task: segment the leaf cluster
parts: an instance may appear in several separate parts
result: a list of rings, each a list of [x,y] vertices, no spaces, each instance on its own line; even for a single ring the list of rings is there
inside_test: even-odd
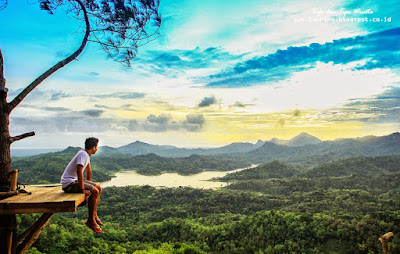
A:
[[[108,57],[129,67],[131,62],[137,54],[138,47],[142,46],[159,37],[159,29],[161,25],[161,17],[158,12],[159,4],[159,0],[40,0],[40,8],[50,14],[54,14],[56,10],[62,6],[66,6],[67,12],[72,14],[76,19],[83,21],[83,9],[87,13],[90,23],[90,41],[100,44],[103,50],[107,53]]]

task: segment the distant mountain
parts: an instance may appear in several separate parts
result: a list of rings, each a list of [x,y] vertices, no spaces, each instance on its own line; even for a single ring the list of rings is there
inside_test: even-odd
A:
[[[205,151],[205,154],[209,153],[210,155],[213,154],[235,153],[240,152],[246,152],[251,151],[261,146],[259,143],[259,145],[246,142],[243,143],[241,142],[230,143],[229,145],[218,148],[215,148],[207,149],[207,151]]]
[[[176,147],[170,146],[165,146],[153,145],[138,141],[126,145],[118,148],[117,149],[117,150],[125,154],[138,155],[148,154],[152,153],[157,154],[162,153],[165,151],[172,150],[176,149]]]
[[[233,157],[240,157],[245,158],[252,163],[262,163],[274,160],[282,160],[293,163],[302,163],[311,166],[318,164],[330,162],[335,160],[353,157],[368,156],[400,155],[400,133],[393,133],[393,134],[386,136],[351,139],[345,139],[321,142],[313,145],[302,146],[292,147],[294,146],[279,145],[269,142],[267,142],[261,147],[246,153],[230,155]]]
[[[294,147],[317,144],[323,142],[320,139],[307,133],[304,133],[304,132],[296,136],[289,140],[284,140],[276,138],[271,139],[269,142],[279,145],[284,145]]]
[[[323,142],[320,139],[307,133],[304,133],[304,132],[294,137],[288,141],[286,145],[293,147],[303,146],[308,145],[312,145],[317,144]]]
[[[19,157],[32,156],[41,154],[46,153],[59,151],[62,149],[20,149],[16,148],[16,149],[11,148],[11,156],[14,157]]]
[[[187,157],[193,155],[211,155],[227,157],[233,157],[237,156],[252,163],[262,163],[274,160],[284,160],[288,162],[298,164],[303,167],[309,167],[314,166],[318,163],[325,163],[344,158],[362,156],[372,156],[393,155],[400,154],[400,134],[396,133],[386,136],[379,137],[371,136],[353,139],[340,139],[332,141],[322,141],[316,137],[306,133],[302,133],[289,140],[283,140],[275,138],[269,141],[258,140],[256,144],[236,142],[219,148],[179,148],[174,146],[158,145],[153,145],[138,141],[132,143],[118,148],[104,148],[104,152],[108,154],[116,154],[117,151],[123,154],[138,155],[144,155],[152,153],[160,156],[173,158],[182,157]]]
[[[263,146],[266,142],[267,141],[263,141],[259,139],[256,143],[255,145],[257,148]]]
[[[97,155],[112,155],[121,154],[121,152],[117,149],[112,147],[106,146],[100,146],[98,150]]]
[[[192,149],[178,148],[173,146],[159,145],[154,145],[146,143],[140,141],[136,141],[127,145],[117,148],[118,151],[124,154],[136,155],[140,155],[153,154],[166,157],[182,157],[189,156],[193,154],[196,154],[196,152],[192,152]],[[193,149],[201,152],[204,149]]]
[[[241,143],[237,142],[222,147],[216,148],[179,148],[174,146],[158,145],[153,145],[138,141],[126,145],[115,149],[124,154],[137,155],[143,155],[152,153],[160,156],[169,157],[186,157],[197,154],[198,155],[215,155],[235,153],[242,153],[251,151],[262,146],[264,142],[260,141],[256,144],[248,143]]]
[[[277,138],[272,138],[272,139],[268,141],[268,142],[278,145],[286,145],[289,141],[290,140],[285,140]]]
[[[74,155],[79,151],[83,149],[83,148],[78,147],[74,147],[70,146],[65,149],[54,153],[55,154],[60,155],[58,154],[67,155]]]

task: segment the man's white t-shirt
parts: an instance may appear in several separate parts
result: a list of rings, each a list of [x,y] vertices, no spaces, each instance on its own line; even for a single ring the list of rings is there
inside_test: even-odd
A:
[[[90,162],[90,157],[88,153],[84,150],[81,150],[76,154],[65,169],[61,179],[62,188],[66,187],[70,184],[78,180],[77,165],[82,165],[84,169],[82,170],[85,170],[87,166]]]

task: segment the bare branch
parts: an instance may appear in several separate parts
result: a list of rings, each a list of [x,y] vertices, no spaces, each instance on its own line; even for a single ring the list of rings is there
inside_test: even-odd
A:
[[[81,45],[78,50],[68,57],[62,61],[61,61],[52,67],[36,79],[28,86],[17,96],[9,104],[9,112],[11,112],[28,94],[47,78],[51,75],[57,71],[77,58],[83,51],[87,43],[90,32],[90,25],[88,15],[86,9],[81,0],[74,0],[79,4],[84,14],[85,21],[86,25],[86,32]]]
[[[0,50],[0,97],[2,101],[1,102],[2,106],[8,107],[7,106],[6,102],[7,103],[6,99],[8,91],[8,90],[6,87],[6,80],[4,74],[4,60],[3,58],[1,48]]]
[[[35,134],[35,132],[28,132],[30,133],[26,133],[18,136],[12,137],[10,138],[11,142],[12,143],[16,141],[18,141],[28,137],[34,136]]]
[[[5,83],[7,82],[5,82],[4,71],[4,61],[1,49],[0,50],[0,93],[3,92],[7,92],[5,87]]]
[[[0,0],[0,10],[2,10],[6,8],[8,4],[8,1],[6,0]]]

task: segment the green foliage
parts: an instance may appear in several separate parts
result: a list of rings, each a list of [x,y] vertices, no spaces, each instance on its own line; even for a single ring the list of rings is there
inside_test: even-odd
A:
[[[379,253],[381,247],[377,238],[387,232],[400,232],[400,217],[399,206],[391,202],[400,196],[387,197],[358,190],[334,191],[314,191],[289,195],[261,195],[240,191],[218,190],[203,190],[187,188],[166,188],[158,189],[148,186],[141,187],[110,187],[104,189],[98,212],[104,223],[102,234],[95,234],[83,224],[87,212],[86,208],[81,208],[75,213],[56,214],[34,245],[36,251],[43,253],[369,253]],[[33,223],[39,215],[22,215],[18,218],[21,231]],[[400,240],[396,238],[390,243],[395,254],[400,248]],[[370,207],[369,211],[363,211],[364,207]]]
[[[229,174],[221,178],[217,179],[221,181],[240,180],[266,180],[272,178],[284,178],[291,177],[299,173],[299,171],[293,167],[275,160],[271,162],[261,165],[257,167]]]
[[[290,195],[293,193],[305,193],[320,190],[363,190],[375,194],[383,194],[400,187],[400,157],[396,156],[383,156],[381,157],[357,157],[342,160],[317,166],[307,171],[298,168],[294,169],[292,166],[276,161],[261,165],[255,168],[245,170],[231,174],[219,179],[233,181],[228,187],[229,189],[253,191],[273,195]],[[298,172],[303,171],[303,173]]]
[[[80,208],[74,213],[56,214],[28,253],[230,253],[381,253],[382,249],[378,237],[388,232],[393,232],[397,236],[400,229],[400,186],[399,157],[392,156],[382,157],[358,157],[316,166],[308,170],[275,161],[229,175],[225,179],[234,182],[226,187],[218,190],[206,190],[187,188],[154,188],[149,186],[109,187],[104,189],[98,209],[98,213],[104,224],[102,234],[95,234],[83,224],[87,213],[87,208]],[[162,166],[163,158],[155,155],[135,157],[149,168],[153,165]],[[40,215],[19,215],[18,220],[21,232],[32,224]],[[396,237],[390,242],[393,253],[400,253],[400,238]],[[123,155],[120,159],[120,164],[123,168],[131,162]],[[192,160],[202,161],[202,156],[194,156]],[[103,157],[96,162],[101,169]]]
[[[380,157],[358,157],[346,159],[335,162],[320,165],[308,171],[304,175],[307,177],[314,177],[333,176],[338,177],[343,176],[347,176],[356,174],[369,175],[380,175],[386,173],[391,173],[400,172],[400,156],[382,156]]]

